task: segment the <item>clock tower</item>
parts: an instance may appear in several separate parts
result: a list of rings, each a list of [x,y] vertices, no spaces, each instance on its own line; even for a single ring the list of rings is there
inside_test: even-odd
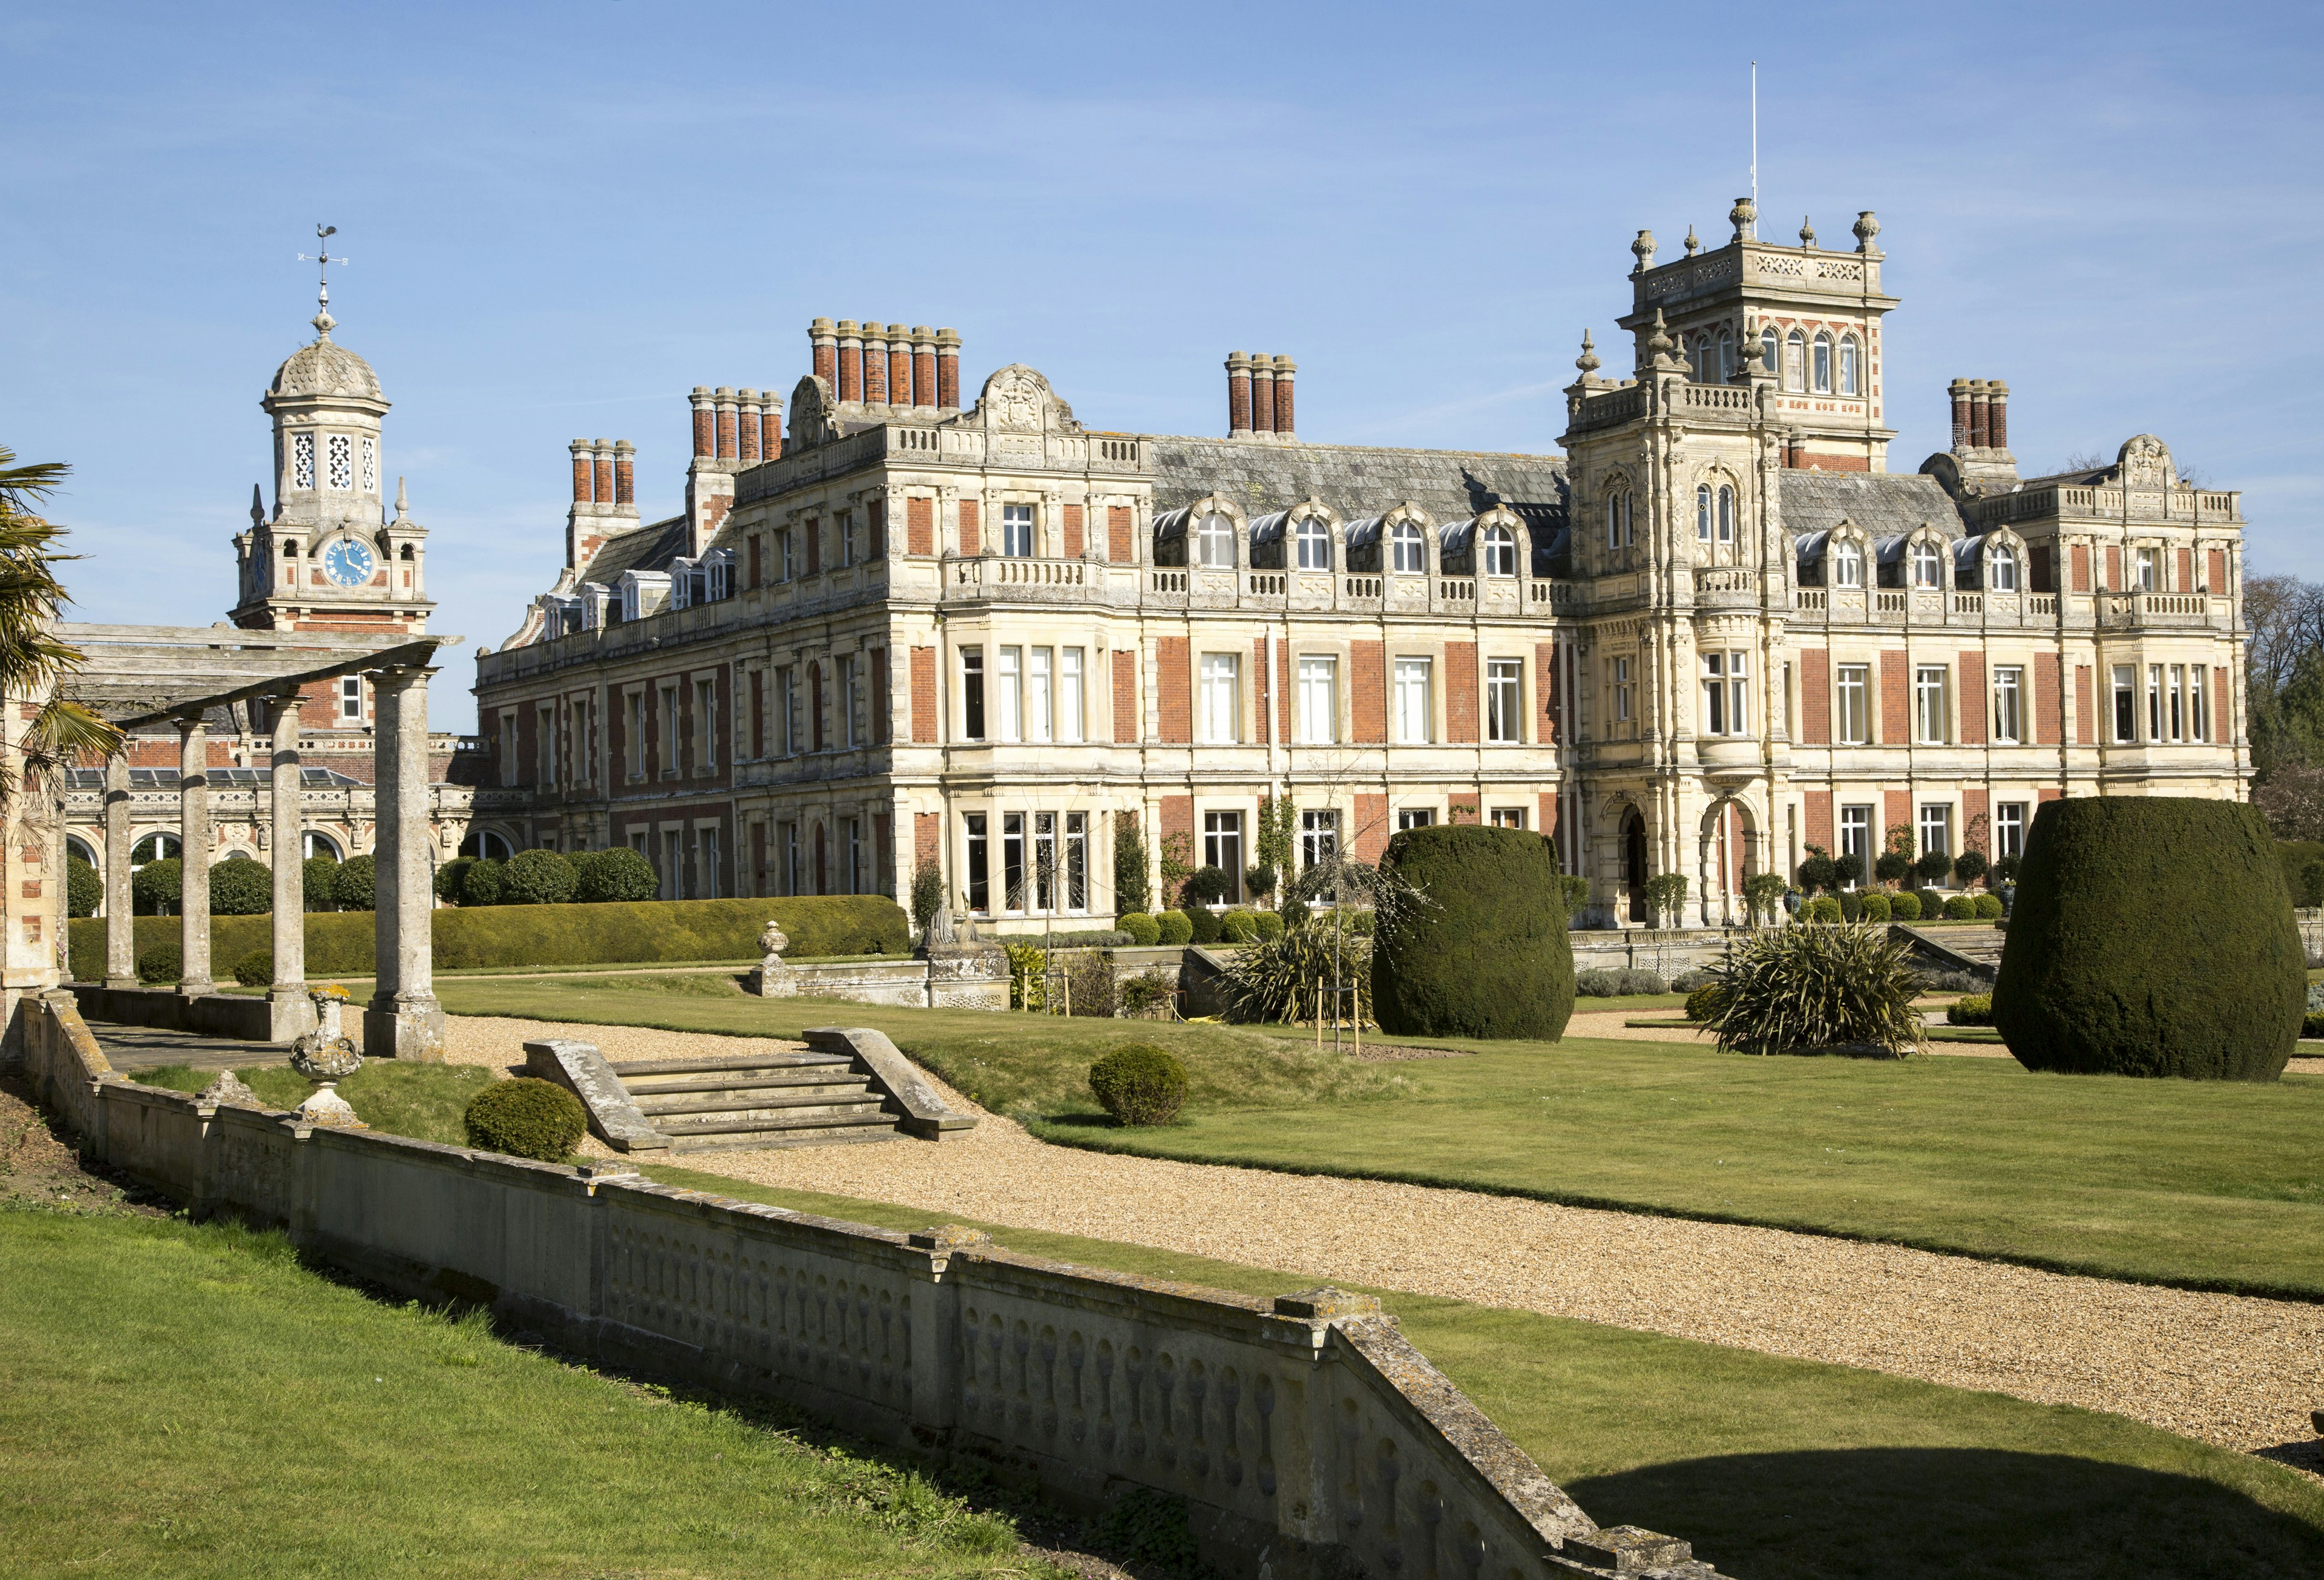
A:
[[[272,420],[275,490],[271,516],[254,487],[249,529],[236,535],[240,591],[231,619],[241,627],[262,630],[332,630],[379,634],[422,631],[431,607],[424,585],[426,530],[410,518],[400,479],[392,518],[383,502],[382,419],[390,406],[368,362],[330,338],[335,326],[324,287],[315,340],[299,348],[281,365],[260,403]]]

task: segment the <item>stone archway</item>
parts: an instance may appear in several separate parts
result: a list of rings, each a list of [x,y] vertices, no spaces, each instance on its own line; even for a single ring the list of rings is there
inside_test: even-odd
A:
[[[1700,919],[1704,926],[1748,925],[1751,917],[1743,887],[1747,879],[1766,868],[1765,836],[1752,805],[1740,796],[1728,795],[1717,799],[1705,811],[1698,826],[1698,850],[1694,887]]]
[[[1630,923],[1643,925],[1649,921],[1646,886],[1651,874],[1647,836],[1644,818],[1635,806],[1627,808],[1621,826],[1620,843],[1623,883],[1627,898],[1627,916]]]

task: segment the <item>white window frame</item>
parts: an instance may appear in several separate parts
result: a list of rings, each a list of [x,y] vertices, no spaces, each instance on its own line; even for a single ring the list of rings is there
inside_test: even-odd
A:
[[[1836,666],[1834,729],[1836,744],[1849,745],[1868,745],[1870,739],[1870,666],[1862,664],[1844,664]]]
[[[1056,667],[1054,648],[1043,645],[1028,648],[1025,675],[1025,737],[1029,743],[1045,744],[1053,739],[1054,703],[1052,688]]]
[[[1831,393],[1833,390],[1833,341],[1828,331],[1820,330],[1812,345],[1812,387],[1815,393]]]
[[[339,682],[338,714],[341,719],[360,722],[364,716],[363,682],[359,675],[342,676]]]
[[[1204,744],[1228,745],[1240,744],[1240,654],[1206,651],[1201,655],[1200,670],[1202,714],[1202,739]]]
[[[1483,533],[1482,574],[1489,577],[1513,578],[1517,574],[1517,546],[1514,533],[1505,527],[1495,524]]]
[[[1993,738],[1996,744],[2024,744],[2024,670],[2022,665],[1996,666],[1993,671]]]
[[[1611,661],[1612,710],[1614,722],[1630,723],[1634,713],[1635,688],[1632,677],[1632,659],[1628,656],[1616,656]]]
[[[1020,743],[1024,738],[1022,675],[1024,664],[1022,645],[1010,644],[997,648],[997,670],[995,677],[995,699],[999,705],[999,740],[1005,743]]]
[[[1698,485],[1696,492],[1696,534],[1699,541],[1709,542],[1712,541],[1713,527],[1712,492],[1711,485],[1705,483]]]
[[[1996,549],[1991,556],[1989,576],[1990,590],[1999,593],[2016,593],[2019,589],[2018,559],[2013,550],[2004,546]]]
[[[1838,588],[1861,590],[1863,587],[1863,555],[1860,546],[1851,540],[1842,540],[1833,547],[1833,586]]]
[[[1004,504],[1001,508],[1002,553],[1004,557],[1032,558],[1035,551],[1035,533],[1033,507],[1028,504]]]
[[[1390,569],[1397,574],[1425,574],[1426,568],[1425,535],[1416,522],[1406,521],[1397,523],[1390,531]]]
[[[1295,532],[1296,569],[1329,571],[1332,568],[1332,543],[1328,522],[1321,516],[1309,515],[1300,518]]]
[[[2113,744],[2125,744],[2136,743],[2136,666],[2118,664],[2112,667],[2113,698],[2111,729]]]
[[[694,708],[696,718],[696,773],[705,775],[714,773],[717,767],[715,717],[715,683],[713,678],[697,678],[694,684]]]
[[[1340,815],[1337,809],[1303,809],[1300,852],[1302,869],[1310,868],[1337,855],[1340,828]]]
[[[2151,593],[2160,590],[2161,574],[2160,550],[2152,547],[2139,547],[2134,550],[2134,585],[2136,591]]]
[[[1433,660],[1425,657],[1397,657],[1392,663],[1392,698],[1397,744],[1428,744],[1434,743]]]
[[[1912,582],[1914,588],[1933,589],[1941,587],[1941,554],[1934,543],[1923,540],[1914,545],[1912,552]]]
[[[1842,805],[1840,810],[1839,855],[1860,856],[1864,879],[1869,880],[1873,857],[1872,823],[1875,808],[1869,804]]]
[[[1844,396],[1857,396],[1860,392],[1860,347],[1855,336],[1849,334],[1842,336],[1840,344],[1838,393]]]
[[[1748,650],[1729,650],[1701,654],[1703,703],[1702,733],[1711,736],[1740,737],[1749,735],[1748,673],[1749,668]]]
[[[1489,744],[1521,744],[1523,735],[1522,688],[1522,661],[1511,659],[1490,659],[1486,663],[1486,741]]]
[[[1730,543],[1735,541],[1738,513],[1736,493],[1732,485],[1722,484],[1718,490],[1717,539],[1720,543]]]
[[[1805,337],[1801,329],[1794,328],[1786,336],[1784,344],[1783,383],[1785,390],[1792,393],[1805,393]]]
[[[1205,514],[1197,525],[1195,562],[1202,567],[1211,568],[1232,568],[1236,566],[1235,532],[1232,518],[1222,512],[1213,511]]]
[[[1949,671],[1945,665],[1915,665],[1914,679],[1914,725],[1915,744],[1949,744],[1949,711],[1945,694]]]
[[[1059,743],[1076,744],[1084,741],[1085,650],[1078,646],[1060,648],[1054,736]]]
[[[2027,808],[2025,803],[2004,802],[1996,806],[1993,817],[1994,855],[1997,859],[2007,857],[2023,858],[2027,820]]]
[[[1919,805],[1916,829],[1921,854],[1935,852],[1952,856],[1952,806],[1949,803],[1924,803]]]
[[[1337,744],[1338,734],[1336,657],[1325,655],[1303,655],[1297,660],[1298,708],[1298,744],[1325,745]]]

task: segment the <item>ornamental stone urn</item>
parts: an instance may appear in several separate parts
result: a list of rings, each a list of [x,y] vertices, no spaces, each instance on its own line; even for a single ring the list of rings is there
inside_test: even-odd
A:
[[[761,960],[750,975],[750,991],[761,996],[791,996],[795,990],[791,968],[780,957],[781,951],[788,947],[788,940],[777,921],[770,919],[759,938],[758,944],[761,951]]]
[[[363,1062],[352,1041],[341,1032],[341,1015],[346,1001],[343,990],[327,988],[310,991],[309,996],[316,1009],[317,1028],[295,1039],[289,1061],[297,1072],[312,1079],[334,1082],[355,1073]]]

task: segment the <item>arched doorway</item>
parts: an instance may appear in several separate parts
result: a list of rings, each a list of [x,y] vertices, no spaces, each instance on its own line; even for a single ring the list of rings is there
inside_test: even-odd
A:
[[[1699,899],[1701,919],[1704,926],[1747,925],[1751,921],[1745,881],[1760,868],[1759,832],[1749,805],[1733,797],[1720,799],[1706,810],[1700,826],[1697,876],[1694,887]]]
[[[1624,882],[1628,899],[1628,919],[1634,924],[1644,924],[1649,919],[1645,889],[1649,877],[1646,836],[1643,818],[1635,808],[1626,814],[1623,827],[1622,841]]]

